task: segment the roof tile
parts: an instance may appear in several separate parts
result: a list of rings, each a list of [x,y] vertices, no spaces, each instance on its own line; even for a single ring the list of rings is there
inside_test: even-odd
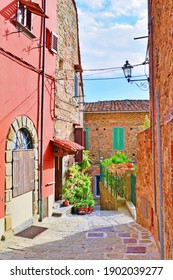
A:
[[[84,104],[86,113],[89,112],[149,112],[149,100],[112,100],[110,101],[104,101],[92,102],[88,102]]]

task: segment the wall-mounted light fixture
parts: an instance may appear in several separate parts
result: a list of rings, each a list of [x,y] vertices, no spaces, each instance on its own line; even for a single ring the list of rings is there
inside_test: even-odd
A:
[[[141,79],[131,79],[132,77],[132,71],[133,67],[129,62],[127,59],[126,61],[122,68],[123,70],[124,75],[128,82],[128,83],[131,82],[131,83],[133,82],[142,90],[148,90],[149,86],[149,77]],[[142,64],[146,64],[149,62],[146,62]],[[139,82],[141,83],[138,83]]]

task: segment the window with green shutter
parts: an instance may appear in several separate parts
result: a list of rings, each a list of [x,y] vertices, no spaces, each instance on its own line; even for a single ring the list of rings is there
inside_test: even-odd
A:
[[[85,129],[85,134],[86,136],[85,140],[86,138],[86,150],[89,150],[90,148],[90,128],[88,127],[83,128]]]
[[[113,147],[114,150],[124,150],[124,128],[122,127],[113,127],[112,135]]]

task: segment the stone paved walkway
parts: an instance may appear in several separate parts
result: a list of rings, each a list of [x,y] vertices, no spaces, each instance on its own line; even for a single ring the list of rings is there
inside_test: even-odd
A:
[[[13,236],[5,241],[0,241],[0,260],[7,260],[12,259],[21,260],[33,259],[64,260],[76,260],[112,260],[116,259],[123,260],[139,260],[143,259],[148,260],[156,260],[161,258],[151,233],[136,223],[129,215],[126,209],[122,208],[118,212],[112,211],[95,211],[91,214],[82,216],[69,214],[63,217],[57,217],[45,218],[42,223],[37,222],[35,225],[46,227],[49,228],[33,239],[29,239],[15,236]]]

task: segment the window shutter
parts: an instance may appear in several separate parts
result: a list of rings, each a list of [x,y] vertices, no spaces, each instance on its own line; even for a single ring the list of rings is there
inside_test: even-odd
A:
[[[84,146],[84,132],[83,128],[78,127],[80,128],[75,128],[75,142],[81,145],[82,146]],[[82,162],[83,160],[83,150],[79,151],[78,151],[75,156],[75,161],[78,162]]]
[[[24,191],[25,193],[30,191],[33,190],[34,190],[35,181],[33,180],[35,179],[34,172],[34,161],[35,163],[34,151],[32,150],[26,150],[28,151],[24,151],[23,155],[24,155],[24,187]]]
[[[86,138],[85,136],[86,144],[85,146],[87,151],[88,150],[90,149],[90,128],[89,127],[85,127],[85,132]]]
[[[114,127],[113,130],[113,149],[116,150],[124,150],[124,128],[122,127]]]
[[[51,32],[51,51],[55,53],[56,55],[58,51],[58,36],[53,32]]]
[[[13,151],[13,197],[15,197],[23,194],[30,191],[34,190],[35,183],[34,181],[35,177],[34,172],[34,165],[35,161],[34,156],[34,151],[32,150],[19,150],[17,151]]]
[[[24,185],[23,183],[24,179],[23,164],[24,166],[23,155],[23,151],[13,151],[13,197],[19,196],[20,195],[24,193]]]

